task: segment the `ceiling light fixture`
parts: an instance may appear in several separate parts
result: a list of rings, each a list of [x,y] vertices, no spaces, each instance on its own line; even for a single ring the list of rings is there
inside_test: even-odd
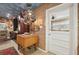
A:
[[[8,18],[12,15],[9,13],[7,13],[6,16]]]
[[[31,20],[34,22],[36,20],[35,16],[32,11],[32,4],[30,3],[28,3],[26,4],[28,15],[31,16]]]

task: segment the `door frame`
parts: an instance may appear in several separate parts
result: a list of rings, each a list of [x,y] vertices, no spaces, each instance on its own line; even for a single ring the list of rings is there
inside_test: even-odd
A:
[[[61,4],[54,7],[50,8],[46,10],[46,19],[45,23],[46,27],[46,32],[45,36],[46,40],[46,46],[45,50],[48,51],[48,45],[47,32],[47,23],[48,19],[47,21],[48,17],[48,13],[52,10],[56,8],[60,8],[58,7],[62,8],[60,7],[66,7],[71,6],[73,10],[72,10],[74,14],[73,16],[74,16],[70,22],[74,22],[73,23],[72,25],[71,23],[72,29],[71,33],[75,33],[70,35],[72,39],[72,42],[71,40],[72,45],[71,50],[72,54],[73,54],[77,55],[77,51],[78,43],[78,4],[76,3],[64,3],[66,4]],[[71,16],[72,16],[72,15],[71,14]],[[76,17],[75,18],[75,16],[76,16]],[[74,19],[75,19],[75,20],[74,21]],[[73,37],[74,38],[72,38],[72,37]]]

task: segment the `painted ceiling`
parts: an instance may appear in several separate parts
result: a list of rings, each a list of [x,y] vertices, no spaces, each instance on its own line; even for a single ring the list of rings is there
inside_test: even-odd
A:
[[[21,10],[26,9],[27,9],[27,5],[26,7],[27,3],[0,3],[0,16],[7,17],[5,16],[9,13],[12,15],[17,15]],[[38,8],[37,7],[41,4],[39,3],[32,3],[32,7],[31,5],[32,9]]]

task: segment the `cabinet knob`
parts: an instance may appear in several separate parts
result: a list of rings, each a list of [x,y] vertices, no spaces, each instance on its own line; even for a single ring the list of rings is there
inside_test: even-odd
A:
[[[52,16],[52,20],[53,19],[56,17]]]

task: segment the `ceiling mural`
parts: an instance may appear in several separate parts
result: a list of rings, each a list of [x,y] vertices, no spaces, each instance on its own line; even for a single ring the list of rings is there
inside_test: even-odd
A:
[[[17,15],[21,10],[26,9],[27,9],[27,3],[0,3],[0,16],[6,17],[6,16],[8,13],[12,15]],[[32,3],[31,5],[32,9],[33,9],[37,8],[40,4],[41,3]]]

